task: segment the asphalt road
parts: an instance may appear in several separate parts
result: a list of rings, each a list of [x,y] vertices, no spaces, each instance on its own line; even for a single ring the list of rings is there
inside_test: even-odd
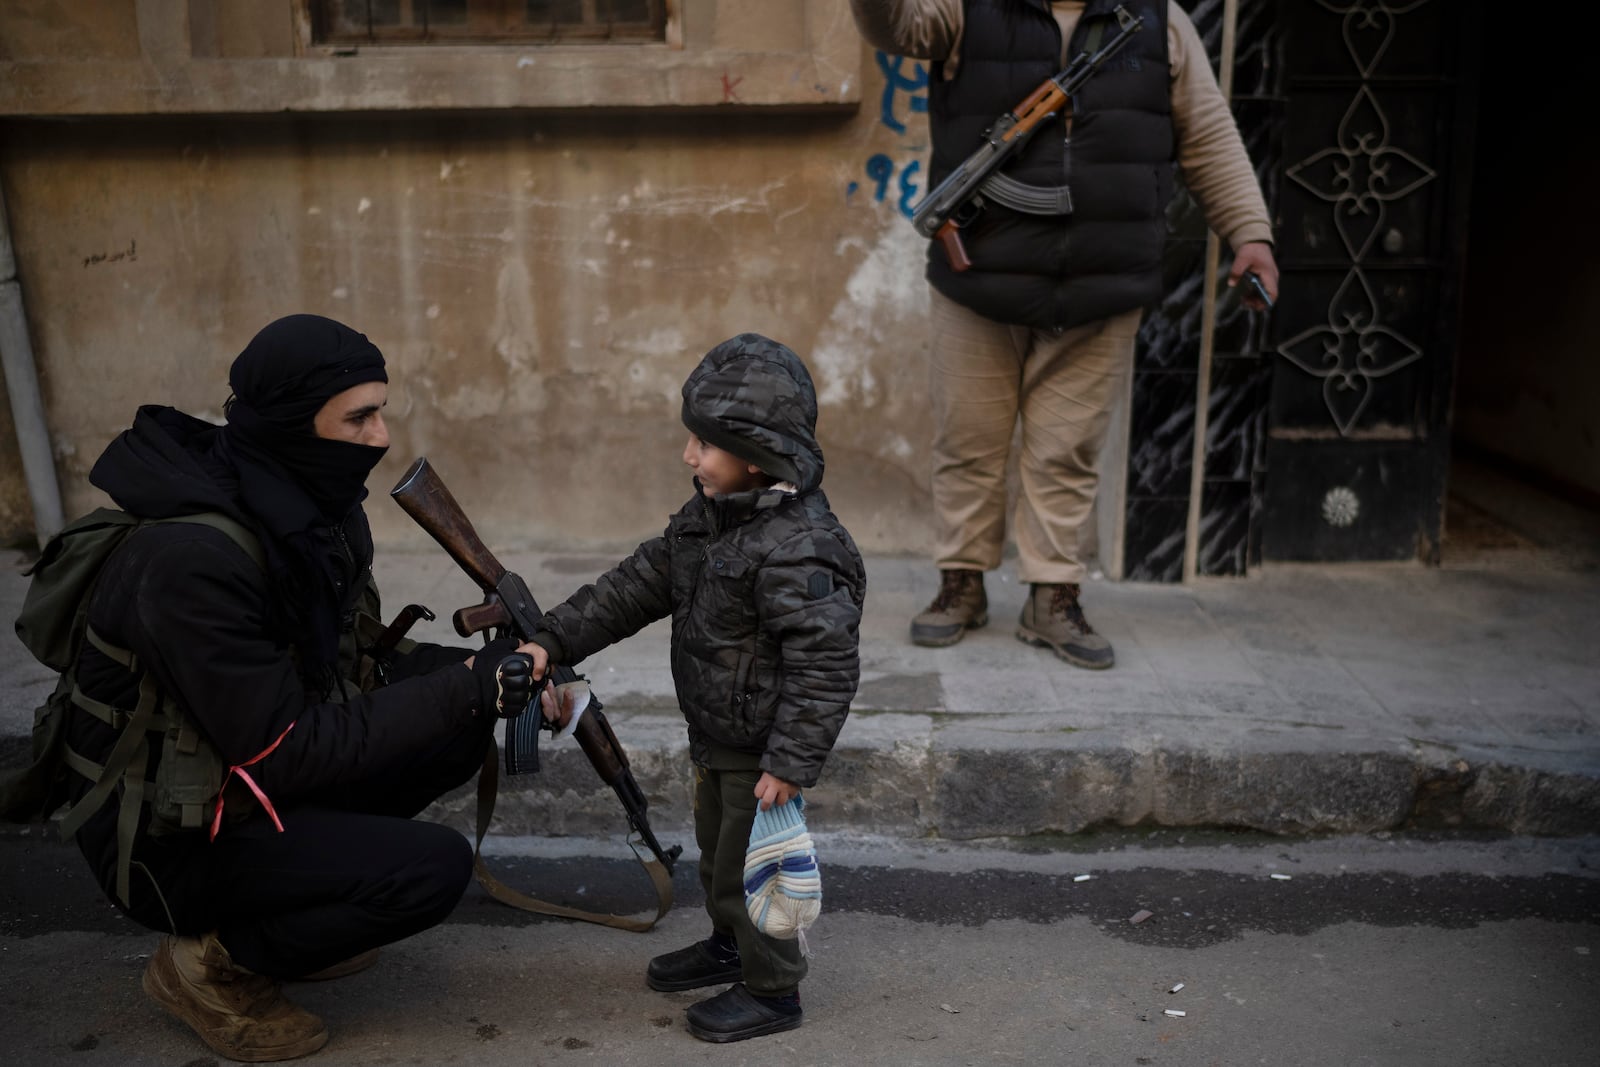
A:
[[[1162,832],[1030,842],[1027,849],[823,838],[824,916],[811,931],[812,976],[802,988],[808,1021],[799,1031],[731,1046],[706,1046],[684,1032],[682,1010],[705,992],[655,994],[641,980],[646,959],[703,935],[706,926],[692,864],[681,864],[675,884],[679,906],[649,935],[625,933],[511,912],[473,888],[447,924],[386,950],[375,968],[335,983],[293,985],[290,995],[328,1020],[334,1039],[311,1062],[332,1067],[361,1064],[951,1064],[1590,1065],[1600,1037],[1600,840],[1352,838],[1313,841]],[[99,895],[72,849],[10,829],[0,840],[0,1056],[6,1063],[195,1067],[215,1061],[206,1047],[142,996],[138,980],[155,937],[127,923]],[[639,911],[648,905],[648,888],[617,841],[499,841],[496,866],[510,882],[583,907]]]

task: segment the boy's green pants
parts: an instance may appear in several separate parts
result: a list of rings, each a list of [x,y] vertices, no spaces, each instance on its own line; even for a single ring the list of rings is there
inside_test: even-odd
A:
[[[801,954],[797,940],[774,939],[760,933],[750,919],[744,901],[743,877],[745,858],[757,806],[754,790],[761,770],[713,770],[696,765],[694,805],[696,839],[701,851],[700,876],[714,930],[735,937],[740,953],[743,981],[753,994],[773,997],[795,991],[807,972],[807,962]]]

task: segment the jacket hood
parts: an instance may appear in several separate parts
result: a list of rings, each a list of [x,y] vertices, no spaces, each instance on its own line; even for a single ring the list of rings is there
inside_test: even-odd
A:
[[[825,462],[815,437],[817,402],[812,379],[800,358],[786,346],[756,333],[743,333],[712,348],[686,380],[682,390],[684,424],[701,439],[760,467],[764,472],[796,486],[802,493],[821,484]]]
[[[220,428],[170,407],[147,405],[138,409],[132,426],[111,442],[91,469],[90,482],[110,495],[118,507],[138,517],[156,519],[206,512],[220,512],[236,518],[246,519],[235,500],[228,468],[212,460],[212,445]]]

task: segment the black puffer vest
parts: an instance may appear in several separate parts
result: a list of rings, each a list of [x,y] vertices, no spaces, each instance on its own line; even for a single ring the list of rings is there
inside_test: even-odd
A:
[[[1012,179],[1039,187],[1069,186],[1074,210],[1066,216],[1028,215],[991,202],[961,235],[973,268],[961,274],[951,270],[939,242],[930,242],[927,279],[940,293],[992,320],[1047,329],[1068,328],[1155,302],[1162,292],[1161,265],[1166,232],[1165,212],[1174,184],[1175,138],[1171,120],[1167,9],[1165,0],[1119,0],[1132,13],[1144,16],[1144,26],[1092,77],[1077,98],[1069,140],[1058,117],[1047,121],[1003,171]],[[936,69],[930,81],[931,189],[975,149],[989,125],[1063,67],[1060,28],[1043,0],[967,0],[959,68],[950,82]],[[1088,0],[1072,39],[1069,56],[1086,50],[1093,24],[1100,22],[1102,42],[1116,35],[1115,0]]]

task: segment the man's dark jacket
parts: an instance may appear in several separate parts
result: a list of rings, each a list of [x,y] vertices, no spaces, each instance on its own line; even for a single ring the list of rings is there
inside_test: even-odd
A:
[[[1089,81],[1077,98],[1070,134],[1059,117],[1046,121],[1003,173],[1027,185],[1069,188],[1073,212],[1064,216],[1030,215],[991,202],[961,235],[973,269],[953,272],[940,242],[930,242],[926,277],[940,293],[994,321],[1046,329],[1068,328],[1153,303],[1161,297],[1166,208],[1174,189],[1176,142],[1171,117],[1171,81],[1165,0],[1088,0],[1066,53],[1088,51],[1097,24],[1105,41],[1118,32],[1112,12],[1119,2],[1144,19],[1143,27]],[[946,81],[938,67],[930,79],[931,189],[981,145],[985,129],[1063,67],[1061,29],[1043,0],[967,0],[956,76]]]
[[[227,765],[245,763],[283,736],[273,754],[248,770],[280,812],[335,792],[358,793],[364,783],[381,783],[392,770],[457,734],[478,700],[478,683],[469,669],[438,670],[465,658],[467,651],[425,644],[397,660],[394,684],[365,694],[348,678],[329,693],[308,692],[290,650],[292,643],[261,566],[220,530],[192,523],[145,525],[129,535],[104,566],[90,602],[89,623],[107,642],[130,651],[197,723]],[[217,428],[170,408],[142,407],[132,428],[111,444],[94,468],[93,481],[128,513],[151,519],[219,511],[255,530],[258,525],[205,463],[206,443]],[[136,678],[90,645],[79,656],[78,681],[88,696],[126,709],[136,701]],[[77,839],[107,888],[114,881],[118,803],[114,798],[86,823]],[[347,609],[370,588],[371,540],[359,506],[345,523]],[[68,741],[89,758],[103,760],[118,735],[89,714],[72,716]],[[78,778],[75,795],[87,791],[88,782]]]
[[[793,492],[772,488],[705,498],[696,479],[694,496],[670,520],[662,535],[644,543],[627,559],[545,615],[536,638],[558,662],[572,664],[664,617],[672,617],[671,662],[677,698],[688,725],[692,759],[703,766],[729,770],[731,756],[801,787],[813,786],[844,722],[859,682],[859,626],[865,589],[864,565],[852,539],[830,510],[820,486],[824,465],[812,431],[817,410],[808,374],[788,349],[755,335],[742,335],[716,349],[683,390],[696,425],[754,437],[756,450],[797,473]],[[745,386],[720,388],[729,361],[766,360],[774,373],[752,374]]]

